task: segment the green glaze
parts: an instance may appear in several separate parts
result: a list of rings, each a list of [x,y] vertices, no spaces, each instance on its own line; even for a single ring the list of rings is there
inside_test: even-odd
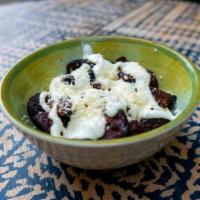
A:
[[[145,40],[134,38],[119,37],[97,36],[98,37],[93,37],[70,40],[46,47],[28,56],[14,66],[7,74],[2,82],[1,89],[1,107],[13,123],[27,134],[42,140],[65,145],[91,146],[100,146],[119,145],[137,142],[141,140],[146,140],[157,135],[165,134],[176,127],[187,119],[194,110],[200,98],[200,73],[194,65],[183,56],[171,49],[165,46]],[[157,76],[162,78],[158,80],[161,88],[170,92],[178,96],[177,107],[180,109],[181,113],[176,119],[164,126],[154,130],[135,136],[118,139],[109,140],[89,141],[70,140],[59,137],[52,137],[45,133],[33,128],[33,125],[30,120],[26,121],[23,116],[27,116],[26,105],[29,97],[43,90],[48,90],[48,86],[52,78],[60,74],[65,73],[65,69],[66,63],[76,58],[81,58],[82,54],[82,48],[84,44],[89,44],[92,46],[94,53],[101,53],[107,60],[114,61],[117,57],[126,56],[129,61],[134,61],[138,62],[146,68],[152,70]]]

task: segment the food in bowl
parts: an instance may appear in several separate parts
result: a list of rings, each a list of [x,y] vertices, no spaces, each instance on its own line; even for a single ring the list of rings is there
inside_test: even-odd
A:
[[[174,119],[176,115],[174,111],[175,108],[176,96],[164,91],[160,90],[157,78],[153,72],[147,70],[138,63],[127,61],[126,57],[117,58],[114,64],[105,59],[99,54],[85,54],[82,59],[77,59],[72,61],[67,64],[67,73],[52,79],[49,87],[49,91],[43,91],[34,95],[29,99],[27,107],[28,113],[34,124],[41,130],[49,133],[53,136],[61,136],[72,139],[109,139],[123,137],[140,133],[154,129],[163,125]]]

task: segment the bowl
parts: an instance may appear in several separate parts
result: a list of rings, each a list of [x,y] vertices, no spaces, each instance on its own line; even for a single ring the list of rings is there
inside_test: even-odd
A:
[[[13,124],[26,136],[35,144],[49,155],[62,162],[76,167],[88,169],[99,169],[97,170],[120,168],[140,161],[159,151],[165,145],[176,135],[179,133],[184,123],[195,109],[200,98],[200,72],[187,58],[173,50],[163,45],[142,39],[110,36],[98,36],[96,37],[81,38],[66,41],[43,48],[26,57],[14,66],[7,74],[4,78],[1,85],[1,105],[2,109]],[[114,61],[117,57],[126,56],[129,61],[136,61],[143,65],[144,67],[153,71],[159,79],[160,88],[178,96],[176,107],[181,111],[177,118],[163,126],[148,132],[137,135],[117,139],[92,141],[90,140],[72,140],[61,137],[54,137],[35,128],[32,123],[27,114],[27,102],[30,96],[43,90],[47,90],[50,82],[53,77],[65,72],[66,68],[66,63],[74,59],[82,57],[82,49],[85,44],[90,44],[94,52],[101,53],[107,60]]]

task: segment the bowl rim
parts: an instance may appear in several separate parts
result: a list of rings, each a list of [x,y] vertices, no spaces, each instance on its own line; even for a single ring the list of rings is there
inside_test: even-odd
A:
[[[114,36],[92,36],[90,37],[83,37],[66,40],[41,48],[26,56],[18,62],[8,71],[4,77],[1,82],[0,89],[0,105],[3,111],[10,121],[18,128],[26,134],[37,138],[41,140],[59,144],[64,145],[70,146],[95,148],[116,146],[127,145],[135,143],[143,142],[147,140],[153,139],[169,132],[176,128],[185,121],[186,121],[196,108],[200,99],[200,70],[187,58],[173,49],[166,46],[157,42],[152,41],[134,37]],[[192,96],[186,108],[182,111],[180,115],[170,122],[160,127],[147,132],[142,133],[137,135],[119,138],[102,140],[86,140],[68,139],[61,136],[57,137],[51,136],[51,135],[36,129],[30,127],[24,124],[20,121],[15,118],[6,106],[4,102],[5,100],[3,94],[5,90],[5,86],[13,71],[20,68],[21,64],[35,55],[39,54],[44,51],[48,51],[49,49],[54,48],[70,43],[78,42],[82,45],[82,42],[99,42],[107,40],[123,40],[127,42],[132,42],[142,44],[164,50],[168,53],[175,55],[179,60],[183,62],[186,69],[190,69],[195,77],[195,81],[196,85],[193,85],[192,90]]]

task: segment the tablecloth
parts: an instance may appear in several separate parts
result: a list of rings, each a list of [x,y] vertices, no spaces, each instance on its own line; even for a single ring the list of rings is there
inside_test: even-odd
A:
[[[180,133],[174,140],[158,153],[140,163],[125,168],[107,172],[90,171],[73,168],[57,161],[48,156],[29,141],[12,125],[2,112],[0,112],[0,199],[34,199],[86,199],[90,200],[111,199],[157,199],[200,199],[200,106],[191,117]],[[55,0],[48,0],[44,1],[22,1],[0,6],[0,79],[12,65],[29,53],[39,48],[55,42],[75,37],[91,35],[119,35],[139,37],[163,43],[180,51],[200,66],[200,4],[194,2],[173,0]]]

